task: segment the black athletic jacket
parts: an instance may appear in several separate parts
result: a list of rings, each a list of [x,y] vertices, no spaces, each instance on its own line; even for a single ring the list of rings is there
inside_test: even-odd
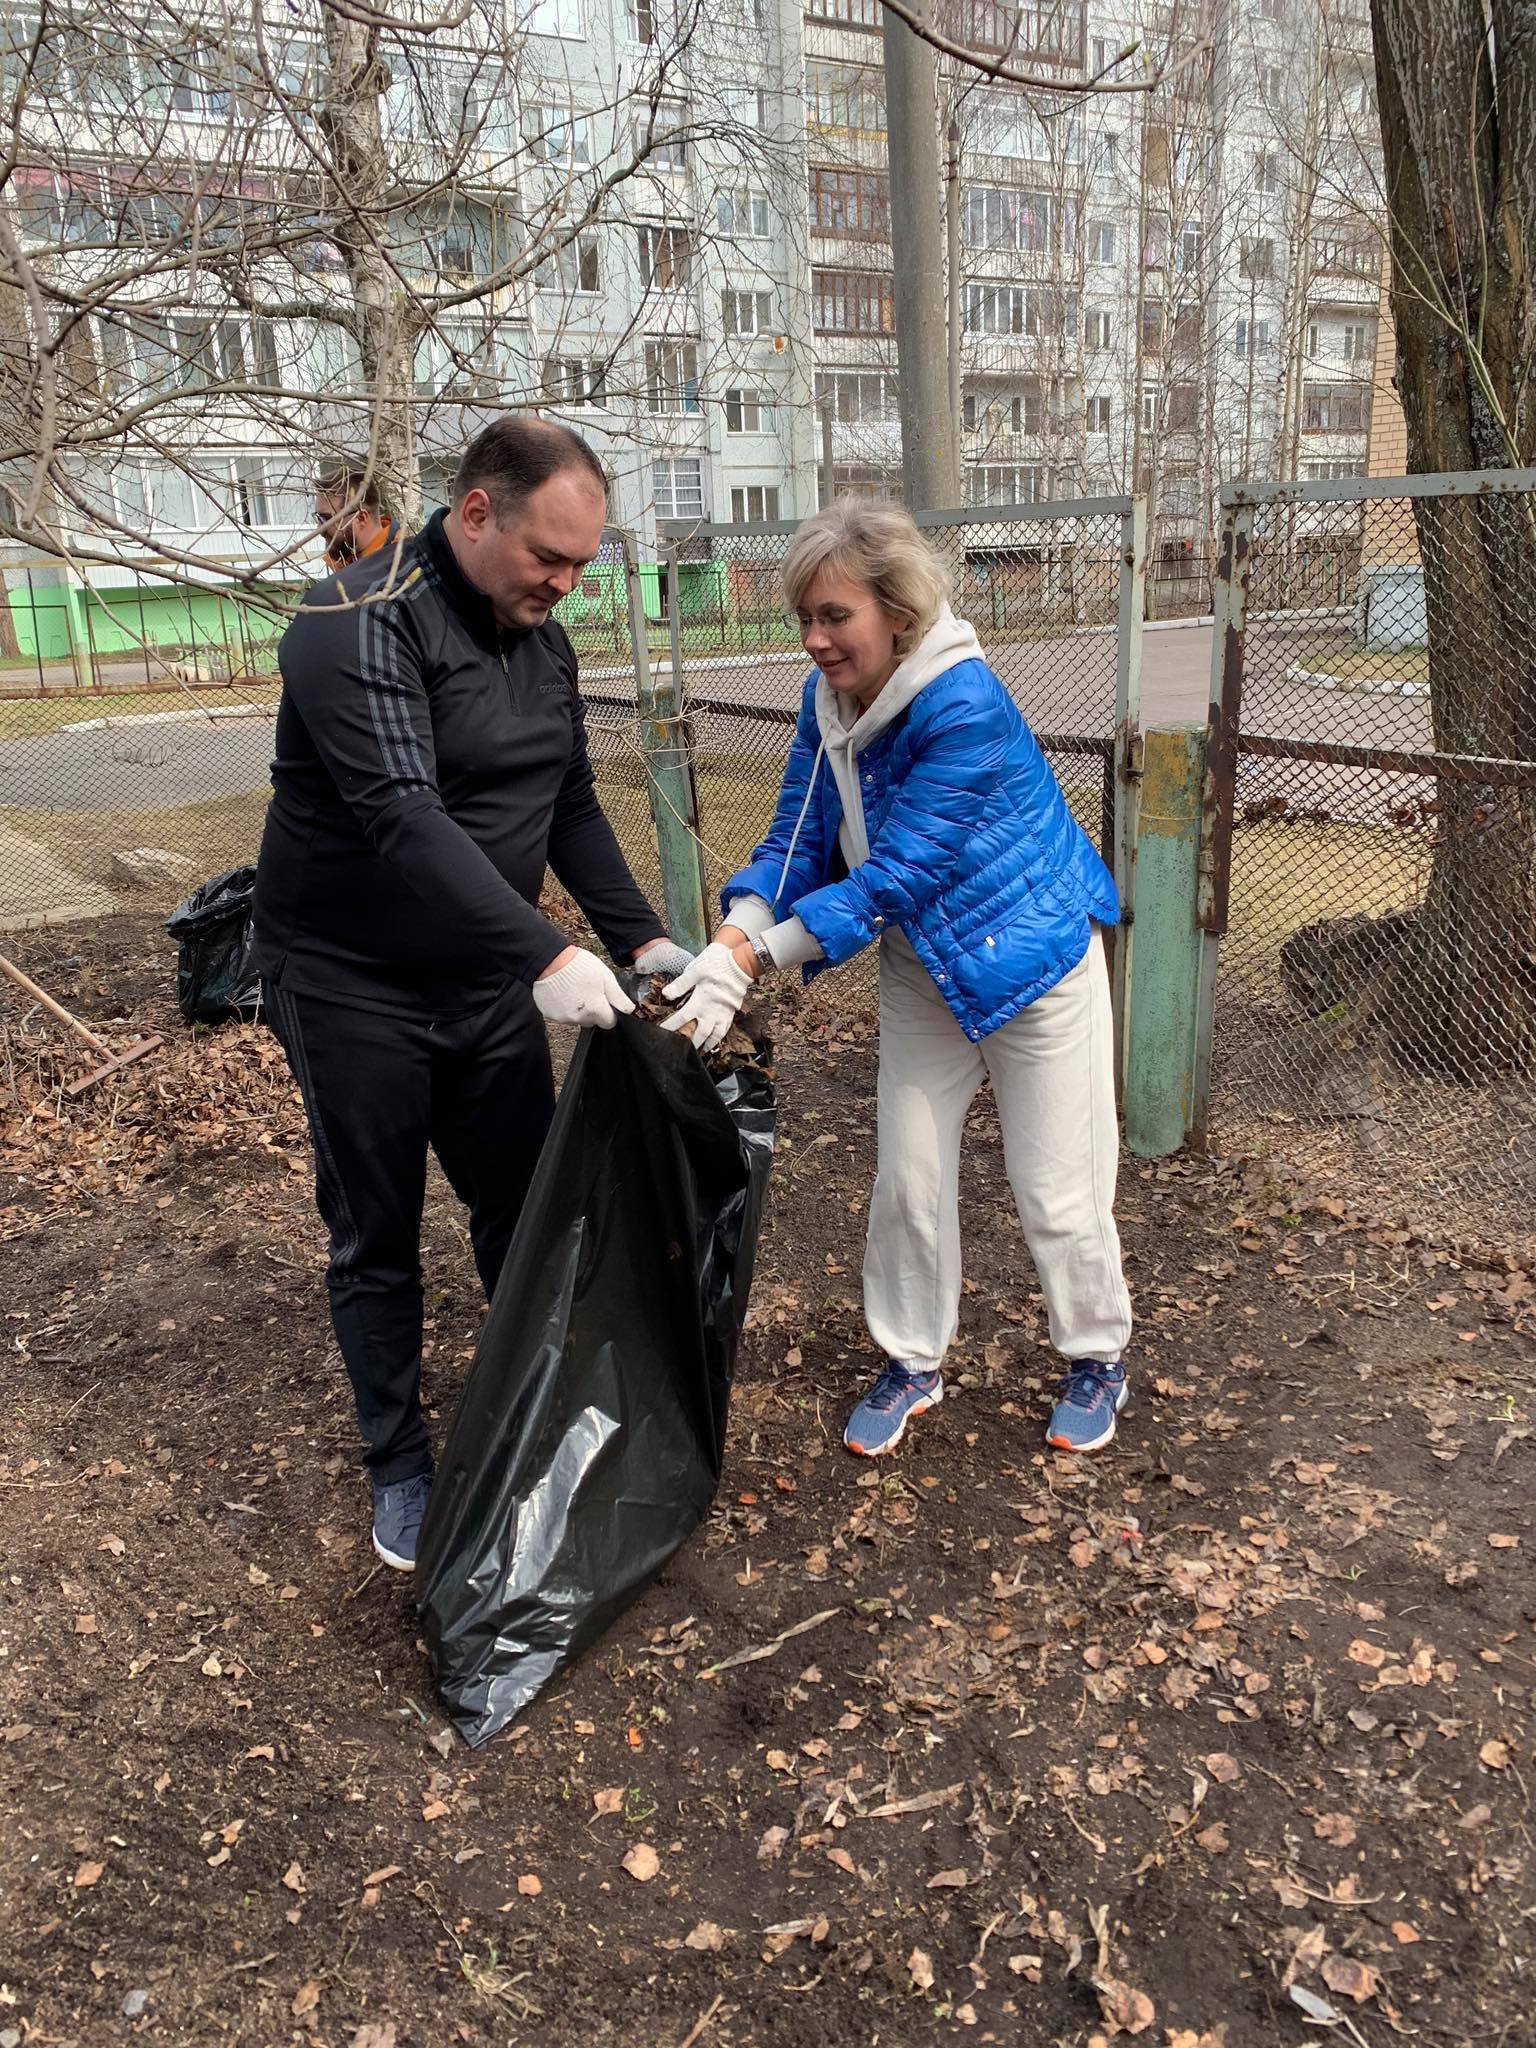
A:
[[[573,647],[559,624],[505,632],[457,566],[438,513],[415,538],[366,558],[315,585],[278,647],[283,689],[276,725],[272,799],[259,858],[254,907],[258,963],[263,974],[285,989],[370,1008],[440,1016],[463,1015],[490,1002],[511,978],[531,983],[570,940],[535,908],[547,863],[577,901],[612,954],[620,958],[664,929],[632,878],[595,794]]]

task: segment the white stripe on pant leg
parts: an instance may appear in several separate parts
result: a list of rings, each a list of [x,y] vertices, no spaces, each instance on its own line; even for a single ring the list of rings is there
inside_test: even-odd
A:
[[[984,1071],[980,1055],[968,1041],[919,962],[905,946],[886,941],[881,952],[880,1067],[878,1086],[878,1171],[871,1205],[864,1271],[866,1322],[877,1345],[888,1357],[917,1370],[938,1367],[956,1331],[961,1276],[958,1194],[959,1160],[966,1110]]]
[[[1113,1208],[1118,1159],[1118,1133],[1114,1103],[1111,999],[1101,937],[1096,931],[1084,961],[1058,985],[983,1043],[1002,1130],[1009,1179],[1046,1303],[1052,1343],[1068,1359],[1119,1357],[1130,1337],[1131,1314]]]

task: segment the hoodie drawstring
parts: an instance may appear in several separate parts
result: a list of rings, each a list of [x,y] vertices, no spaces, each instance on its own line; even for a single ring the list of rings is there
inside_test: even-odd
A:
[[[780,877],[770,906],[777,912],[786,883],[789,870],[800,834],[814,793],[816,778],[827,750],[824,736],[820,741],[806,791],[781,869]]]

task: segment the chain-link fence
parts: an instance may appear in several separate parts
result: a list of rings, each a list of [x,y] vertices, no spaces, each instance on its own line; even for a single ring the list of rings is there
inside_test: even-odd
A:
[[[1136,708],[1142,554],[1140,515],[1130,499],[1104,499],[988,512],[923,514],[918,522],[950,573],[956,610],[974,623],[989,660],[1028,718],[1085,830],[1123,875],[1126,819],[1117,799],[1119,748]],[[723,880],[747,859],[771,820],[809,665],[785,613],[780,575],[794,525],[712,526],[699,529],[663,564],[661,588],[689,731],[706,880],[713,901]],[[605,801],[638,872],[655,871],[643,759],[625,699],[601,699],[602,682],[592,677],[587,686]],[[819,999],[841,1005],[869,1002],[874,987],[872,957],[814,983]]]
[[[1518,1204],[1536,1214],[1536,731],[1536,472],[1228,490],[1217,601],[1209,855],[1218,891],[1230,891],[1214,1016],[1211,1123],[1224,1141],[1299,1155],[1336,1184],[1341,1175],[1401,1199],[1404,1189],[1471,1227]]]

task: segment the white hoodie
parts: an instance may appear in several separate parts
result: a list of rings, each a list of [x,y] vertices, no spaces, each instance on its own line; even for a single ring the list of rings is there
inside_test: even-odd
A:
[[[823,757],[832,774],[842,804],[839,847],[850,870],[866,862],[870,852],[857,765],[857,755],[889,726],[927,684],[963,661],[981,658],[982,650],[972,625],[956,617],[947,605],[916,647],[904,658],[863,715],[853,694],[834,690],[818,671],[814,699],[821,742],[790,851],[812,800]],[[760,936],[777,967],[789,967],[822,957],[820,945],[796,915],[775,923],[773,907],[758,895],[735,898],[728,908],[728,921],[752,938]]]

